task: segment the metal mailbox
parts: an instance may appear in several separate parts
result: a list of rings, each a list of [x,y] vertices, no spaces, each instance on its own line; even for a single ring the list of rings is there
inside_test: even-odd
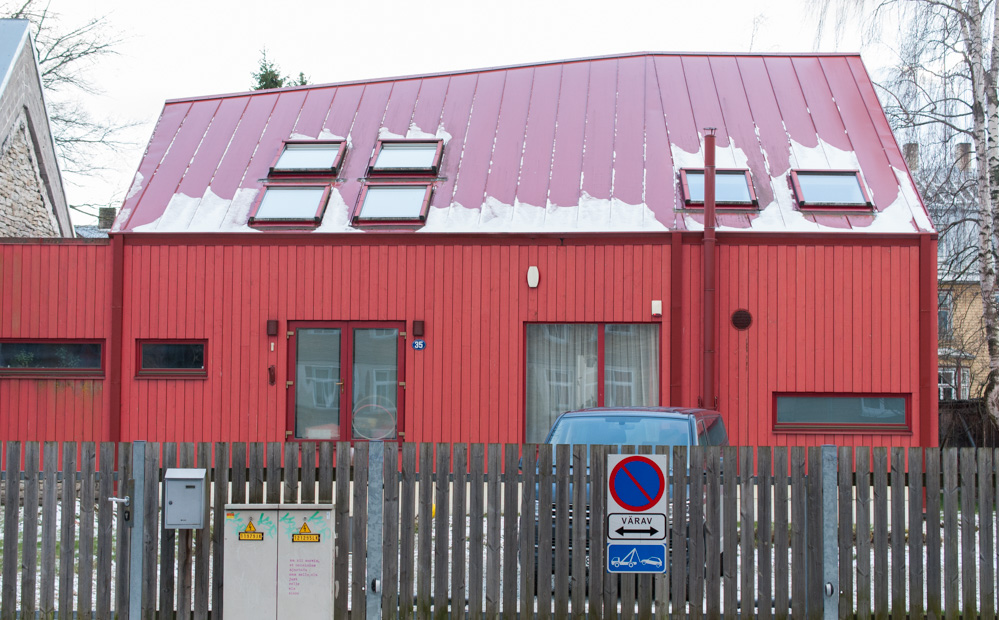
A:
[[[333,506],[325,504],[265,504],[245,505],[226,505],[225,511],[223,572],[225,580],[223,603],[225,617],[245,619],[293,618],[297,620],[328,619],[333,615],[333,572],[334,536],[332,522]]]
[[[164,528],[169,529],[201,529],[206,526],[208,510],[207,469],[173,468],[166,470],[164,477]]]

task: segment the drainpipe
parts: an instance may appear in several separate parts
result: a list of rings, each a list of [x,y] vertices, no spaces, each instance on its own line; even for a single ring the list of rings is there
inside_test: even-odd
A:
[[[716,249],[715,226],[715,177],[716,173],[715,160],[715,128],[709,127],[705,129],[704,214],[703,263],[703,355],[702,362],[703,366],[702,407],[709,409],[717,409],[714,372],[715,360],[715,263]]]

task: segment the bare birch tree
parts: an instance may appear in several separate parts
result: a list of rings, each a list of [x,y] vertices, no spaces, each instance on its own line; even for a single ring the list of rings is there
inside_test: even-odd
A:
[[[953,207],[968,209],[944,224],[944,228],[971,219],[976,230],[971,266],[976,269],[983,303],[982,327],[989,358],[989,368],[984,395],[989,414],[999,422],[999,315],[995,301],[997,288],[996,249],[999,245],[999,91],[999,42],[996,38],[999,14],[990,0],[812,0],[820,29],[841,32],[851,24],[866,23],[874,36],[883,35],[885,24],[898,25],[897,62],[881,85],[886,108],[895,130],[910,131],[921,143],[939,146],[945,153],[953,153],[953,147],[960,142],[970,143],[974,154],[969,183],[956,187],[936,174],[922,180],[924,196],[937,192],[935,199],[970,193],[971,200],[955,200]]]

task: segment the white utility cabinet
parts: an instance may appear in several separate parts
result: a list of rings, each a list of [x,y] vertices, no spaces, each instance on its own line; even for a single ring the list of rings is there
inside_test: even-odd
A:
[[[256,619],[294,618],[298,620],[327,619],[333,615],[333,562],[334,556],[333,505],[323,504],[295,505],[291,504],[226,505],[224,524],[224,583],[223,608],[225,618]]]

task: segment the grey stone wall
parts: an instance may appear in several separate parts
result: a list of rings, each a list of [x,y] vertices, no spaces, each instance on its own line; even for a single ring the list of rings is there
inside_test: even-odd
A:
[[[19,127],[8,137],[6,143],[0,146],[0,237],[48,237],[59,236],[59,232],[52,213],[43,194],[44,190],[25,125],[21,122]]]

